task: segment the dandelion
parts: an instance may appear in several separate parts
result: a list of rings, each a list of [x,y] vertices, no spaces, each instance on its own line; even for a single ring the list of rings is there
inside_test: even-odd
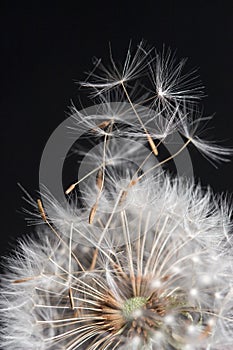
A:
[[[130,232],[129,215],[125,209],[120,210],[123,241],[117,247],[106,233],[102,241],[97,237],[80,232],[80,225],[70,223],[70,237],[56,235],[52,236],[48,230],[39,234],[39,242],[30,239],[21,243],[21,248],[16,257],[8,260],[9,272],[3,279],[4,289],[2,293],[3,312],[5,316],[5,334],[3,346],[8,349],[109,349],[186,349],[189,344],[191,349],[217,349],[221,344],[229,345],[232,341],[232,285],[233,281],[232,266],[230,223],[226,212],[220,211],[219,206],[224,204],[214,200],[210,190],[204,196],[199,188],[179,180],[170,181],[169,177],[162,183],[154,182],[156,196],[153,198],[151,208],[147,215],[147,227],[143,226],[142,217],[137,223],[137,238]],[[77,242],[79,236],[82,236],[82,244]]]
[[[129,50],[121,72],[111,57],[112,69],[104,69],[104,76],[93,73],[91,82],[82,85],[94,89],[100,101],[95,114],[80,113],[73,105],[71,111],[74,124],[70,131],[74,136],[77,129],[82,128],[87,138],[94,140],[94,152],[82,153],[87,171],[66,189],[67,202],[58,202],[47,188],[43,190],[36,203],[28,194],[25,199],[31,207],[25,210],[30,223],[37,224],[35,235],[21,239],[14,255],[5,259],[1,285],[1,319],[3,326],[1,333],[1,348],[11,350],[142,350],[217,350],[233,347],[233,268],[231,211],[226,197],[214,195],[209,187],[204,191],[201,186],[186,178],[172,177],[161,168],[175,158],[191,143],[212,160],[221,160],[232,151],[201,140],[197,132],[202,116],[192,104],[198,99],[199,87],[181,76],[182,63],[175,65],[171,54],[153,57],[152,50],[146,50],[141,42],[134,57]],[[134,100],[129,82],[146,75],[146,67],[152,83],[156,84],[157,95],[150,89],[145,88],[142,101]],[[163,156],[161,146],[167,143],[168,136],[178,132],[185,137],[185,141],[170,156]],[[122,101],[111,101],[113,95]]]

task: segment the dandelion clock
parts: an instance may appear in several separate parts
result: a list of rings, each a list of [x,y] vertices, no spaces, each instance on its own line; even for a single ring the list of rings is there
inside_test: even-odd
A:
[[[32,235],[21,239],[13,254],[4,260],[4,272],[1,278],[1,348],[11,350],[158,350],[210,350],[231,349],[233,345],[233,260],[231,210],[226,197],[215,195],[210,188],[204,189],[193,179],[190,152],[194,146],[205,157],[213,163],[229,160],[231,149],[223,148],[204,138],[204,127],[207,119],[200,110],[199,103],[204,91],[195,70],[187,73],[185,69],[185,60],[178,61],[170,50],[163,49],[160,53],[141,42],[136,49],[129,47],[123,64],[118,64],[111,52],[109,63],[105,64],[99,59],[94,59],[94,69],[80,85],[82,91],[86,89],[92,101],[92,107],[80,109],[72,105],[65,126],[64,139],[69,140],[65,147],[65,141],[54,143],[57,148],[63,147],[62,164],[70,148],[78,156],[78,170],[74,172],[74,178],[65,189],[62,185],[62,171],[51,165],[54,157],[48,157],[52,143],[51,138],[46,146],[41,165],[41,174],[52,175],[54,183],[59,184],[57,192],[46,183],[46,177],[42,178],[40,195],[34,200],[26,193],[25,198],[28,203],[27,218],[34,226]],[[77,139],[82,140],[82,145],[74,146]],[[177,172],[168,170],[171,164]]]

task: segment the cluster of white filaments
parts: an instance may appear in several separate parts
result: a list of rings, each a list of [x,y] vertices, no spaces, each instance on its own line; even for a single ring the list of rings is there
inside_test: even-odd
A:
[[[221,160],[231,151],[201,140],[196,133],[201,118],[193,104],[202,96],[201,87],[193,75],[182,75],[183,61],[177,64],[170,52],[153,55],[153,50],[147,50],[141,42],[134,56],[129,48],[124,65],[120,71],[111,57],[112,68],[106,68],[97,60],[100,73],[92,72],[91,80],[81,84],[92,89],[94,98],[99,102],[96,114],[84,116],[73,105],[71,109],[75,123],[72,132],[80,128],[93,138],[96,147],[94,152],[84,153],[88,172],[64,191],[70,200],[65,203],[60,203],[48,193],[43,193],[35,206],[36,210],[32,219],[39,223],[36,236],[22,240],[15,255],[6,259],[5,273],[2,277],[1,302],[1,319],[4,325],[2,333],[1,345],[3,349],[14,350],[198,350],[231,349],[233,342],[233,266],[231,220],[231,213],[226,200],[213,195],[210,189],[205,190],[184,178],[170,176],[161,170],[162,165],[178,157],[191,142],[206,156],[214,160]],[[169,141],[169,136],[178,132],[185,138],[183,145],[177,145],[172,155],[163,157],[161,147]],[[142,76],[150,82],[151,86],[138,87],[138,81]],[[72,196],[77,187],[80,199],[76,202]],[[143,98],[135,98],[138,88]],[[137,84],[132,86],[134,79]]]

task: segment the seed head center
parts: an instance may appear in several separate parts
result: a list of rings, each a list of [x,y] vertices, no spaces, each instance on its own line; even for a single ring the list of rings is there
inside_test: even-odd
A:
[[[132,297],[134,298],[127,299],[124,304],[123,307],[122,312],[123,310],[123,316],[127,319],[131,319],[135,317],[138,311],[140,314],[140,310],[141,310],[143,306],[145,306],[147,302],[147,298],[143,297]]]

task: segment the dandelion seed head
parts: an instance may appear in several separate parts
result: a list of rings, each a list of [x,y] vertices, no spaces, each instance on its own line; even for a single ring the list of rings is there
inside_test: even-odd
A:
[[[134,53],[130,46],[122,66],[115,63],[111,52],[110,67],[103,65],[101,60],[95,60],[96,69],[82,85],[91,89],[99,103],[94,113],[80,112],[72,105],[71,112],[74,124],[68,131],[74,136],[80,128],[87,139],[95,140],[93,150],[79,152],[84,157],[79,167],[89,169],[64,191],[68,197],[67,202],[60,202],[46,189],[42,188],[41,197],[31,210],[25,210],[30,216],[30,221],[40,225],[36,228],[37,236],[26,237],[19,242],[15,255],[6,259],[1,285],[1,319],[3,323],[2,339],[0,345],[5,350],[121,350],[201,350],[208,349],[219,350],[220,346],[232,346],[233,332],[233,271],[231,210],[226,198],[214,195],[210,189],[204,189],[193,181],[176,176],[172,178],[161,166],[176,158],[192,142],[206,157],[216,161],[223,160],[231,151],[203,140],[197,132],[202,115],[195,106],[202,95],[202,87],[193,70],[190,74],[183,73],[185,60],[177,62],[169,50],[153,56],[153,50],[140,43]],[[161,160],[161,144],[166,144],[168,137],[177,132],[185,137],[185,144],[167,158]],[[142,93],[141,99],[134,98],[136,89]],[[72,194],[77,188],[78,200],[73,199]],[[136,82],[143,76],[147,84]],[[31,204],[33,199],[29,196],[25,200]]]

